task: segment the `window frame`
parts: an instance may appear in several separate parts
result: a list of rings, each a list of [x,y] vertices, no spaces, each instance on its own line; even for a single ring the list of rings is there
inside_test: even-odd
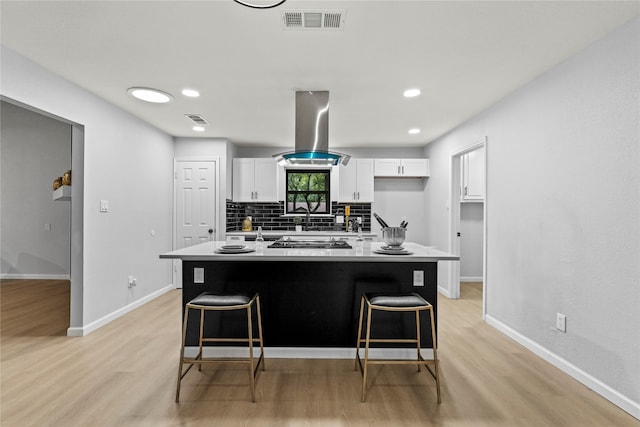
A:
[[[307,216],[307,210],[289,211],[289,195],[292,194],[296,195],[301,194],[320,194],[325,196],[326,211],[318,212],[308,212],[312,216],[330,216],[332,212],[331,197],[331,175],[332,169],[328,168],[285,168],[285,190],[284,205],[285,215],[294,216]],[[302,190],[294,191],[289,191],[289,175],[298,173],[311,174],[325,174],[325,190],[321,191],[306,191]]]

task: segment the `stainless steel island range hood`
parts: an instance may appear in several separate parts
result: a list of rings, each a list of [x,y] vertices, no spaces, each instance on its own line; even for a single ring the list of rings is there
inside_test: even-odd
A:
[[[294,151],[277,154],[273,156],[281,165],[330,165],[347,164],[350,159],[349,155],[328,151],[328,131],[329,91],[297,91],[296,96],[295,147]]]

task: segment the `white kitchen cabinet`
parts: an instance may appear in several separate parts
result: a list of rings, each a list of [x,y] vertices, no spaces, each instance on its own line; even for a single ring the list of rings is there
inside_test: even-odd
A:
[[[461,200],[464,202],[480,202],[484,201],[485,195],[485,176],[486,172],[485,157],[485,146],[466,153],[461,156]]]
[[[233,161],[233,200],[236,202],[275,202],[278,198],[278,173],[276,161],[272,158],[235,158]]]
[[[373,202],[374,194],[374,163],[372,159],[353,159],[346,165],[339,165],[339,202]]]
[[[375,159],[374,164],[374,177],[429,177],[429,159]]]

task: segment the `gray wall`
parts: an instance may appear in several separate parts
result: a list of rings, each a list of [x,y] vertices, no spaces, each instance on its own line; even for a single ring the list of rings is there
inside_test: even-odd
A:
[[[640,138],[638,125],[640,84],[640,20],[635,19],[538,78],[489,109],[428,146],[426,151],[432,162],[432,174],[427,191],[428,238],[447,248],[448,232],[435,225],[448,223],[448,200],[451,154],[487,136],[487,220],[488,234],[486,299],[487,320],[494,325],[635,415],[640,417]],[[554,327],[557,312],[567,315],[567,333],[558,332]]]
[[[52,201],[52,181],[71,168],[71,126],[67,124],[2,101],[0,105],[1,115],[2,142],[0,147],[1,169],[0,207],[2,244],[1,249],[2,256],[0,273],[3,278],[47,278],[68,279],[70,275],[70,201]],[[50,224],[50,230],[45,230],[45,224]]]

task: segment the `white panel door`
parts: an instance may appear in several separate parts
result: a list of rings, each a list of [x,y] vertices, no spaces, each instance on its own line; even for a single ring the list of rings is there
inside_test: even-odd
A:
[[[215,240],[216,234],[216,168],[216,161],[176,161],[175,186],[176,201],[175,212],[175,235],[174,250],[180,249],[210,240]],[[174,266],[174,282],[177,287],[181,287],[181,269]]]

